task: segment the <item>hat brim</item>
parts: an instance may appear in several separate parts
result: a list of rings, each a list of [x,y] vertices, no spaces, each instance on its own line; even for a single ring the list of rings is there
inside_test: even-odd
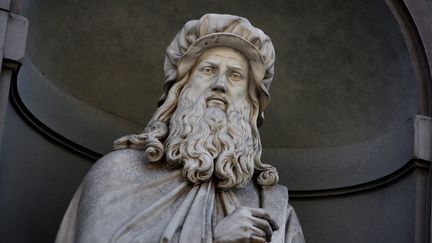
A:
[[[257,87],[261,87],[260,83],[263,79],[265,74],[265,67],[263,59],[258,49],[251,43],[245,39],[237,35],[229,33],[215,33],[203,36],[198,39],[191,45],[183,56],[179,60],[177,64],[177,79],[181,78],[188,73],[195,63],[198,57],[206,50],[215,47],[229,47],[239,51],[248,59],[252,72],[255,81],[257,85]]]

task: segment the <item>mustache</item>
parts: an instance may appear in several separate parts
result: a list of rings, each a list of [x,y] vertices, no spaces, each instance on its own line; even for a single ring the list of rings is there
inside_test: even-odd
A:
[[[237,113],[235,104],[230,105],[225,111],[218,112],[206,110],[206,106],[205,102],[209,100],[217,100],[228,103],[232,100],[229,94],[212,91],[200,97],[201,101],[187,100],[190,96],[186,91],[183,95],[185,106],[175,111],[171,117],[169,134],[164,144],[165,150],[165,158],[167,163],[173,166],[182,168],[182,173],[185,179],[193,184],[197,184],[208,181],[214,177],[217,181],[217,188],[226,189],[244,186],[250,180],[253,175],[254,169],[254,159],[259,151],[255,149],[253,142],[253,136],[249,120],[250,107],[246,102],[237,107],[245,112]]]
[[[231,97],[223,93],[217,92],[211,92],[211,93],[207,95],[204,99],[207,102],[213,100],[217,100],[222,102],[226,105],[228,106],[231,102]]]

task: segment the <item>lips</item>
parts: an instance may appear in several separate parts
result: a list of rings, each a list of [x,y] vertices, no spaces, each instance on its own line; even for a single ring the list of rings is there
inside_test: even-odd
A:
[[[208,105],[209,106],[213,106],[213,105],[221,107],[223,109],[225,109],[227,102],[226,98],[218,95],[213,95],[209,97],[208,97],[206,101]]]
[[[208,98],[207,101],[219,101],[225,104],[228,102],[222,97],[221,97],[212,96]]]

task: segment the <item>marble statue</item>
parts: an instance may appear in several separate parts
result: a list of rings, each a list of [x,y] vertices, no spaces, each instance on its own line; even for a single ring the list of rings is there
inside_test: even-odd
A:
[[[56,242],[304,242],[302,230],[294,210],[288,203],[288,193],[286,187],[277,184],[279,175],[274,167],[261,161],[261,144],[258,128],[263,121],[263,112],[269,102],[269,87],[273,77],[275,54],[270,38],[244,18],[230,15],[206,14],[200,19],[187,22],[168,47],[164,66],[165,76],[165,91],[159,103],[159,107],[142,133],[124,136],[114,142],[115,150],[101,158],[90,170],[71,201],[57,235]]]

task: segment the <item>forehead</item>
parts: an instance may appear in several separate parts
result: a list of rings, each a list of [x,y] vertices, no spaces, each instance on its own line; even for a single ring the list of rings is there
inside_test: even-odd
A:
[[[198,58],[197,63],[207,62],[211,62],[217,64],[224,62],[228,64],[238,65],[245,69],[246,71],[248,68],[248,60],[243,54],[236,50],[232,48],[226,47],[215,47],[205,51],[202,55]]]

